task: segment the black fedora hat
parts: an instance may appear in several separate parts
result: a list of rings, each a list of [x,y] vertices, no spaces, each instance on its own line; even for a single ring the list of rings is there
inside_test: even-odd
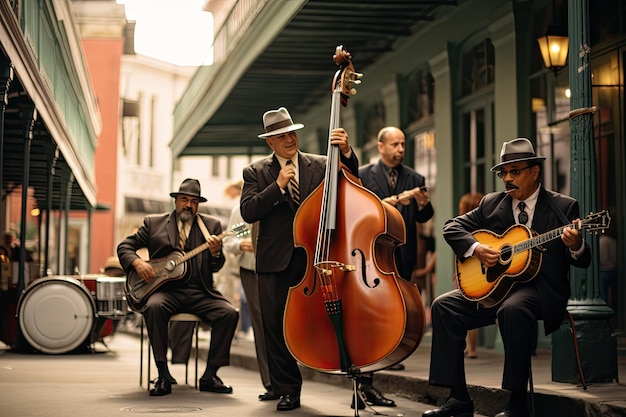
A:
[[[527,161],[543,162],[546,158],[538,156],[535,152],[532,143],[526,138],[517,138],[508,142],[504,142],[502,146],[500,158],[500,163],[491,168],[492,172],[499,170],[504,165],[516,162]]]
[[[173,192],[169,195],[174,198],[179,195],[185,195],[193,197],[198,198],[199,202],[205,202],[208,200],[201,196],[201,189],[199,181],[196,179],[186,178],[181,184],[178,192]]]

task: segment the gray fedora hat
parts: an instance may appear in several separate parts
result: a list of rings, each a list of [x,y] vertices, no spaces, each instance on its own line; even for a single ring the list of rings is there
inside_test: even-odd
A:
[[[198,198],[199,202],[206,202],[207,199],[201,196],[201,189],[199,181],[196,179],[186,178],[181,184],[178,192],[171,192],[170,196],[174,198],[179,195],[185,195],[193,197]]]
[[[534,150],[532,143],[526,138],[517,138],[503,143],[500,155],[500,163],[491,168],[492,172],[497,171],[504,165],[516,162],[527,161],[543,162],[547,157],[543,157],[537,156]]]
[[[267,111],[263,116],[263,120],[265,131],[265,133],[257,136],[260,138],[264,138],[304,128],[304,124],[294,124],[289,113],[285,107],[280,107],[279,109]]]

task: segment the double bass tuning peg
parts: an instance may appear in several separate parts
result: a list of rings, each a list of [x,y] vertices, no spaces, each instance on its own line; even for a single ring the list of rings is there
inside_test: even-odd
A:
[[[351,71],[349,75],[351,85],[360,85],[361,83],[361,79],[363,75],[364,74]],[[351,88],[349,93],[353,96],[356,95],[357,91],[355,88]]]

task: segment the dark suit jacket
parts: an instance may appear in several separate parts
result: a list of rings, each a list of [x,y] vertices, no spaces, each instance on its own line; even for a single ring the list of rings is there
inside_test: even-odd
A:
[[[163,214],[146,216],[142,225],[134,235],[129,236],[117,246],[118,257],[123,268],[127,273],[132,269],[131,263],[139,257],[136,252],[140,248],[147,248],[151,259],[163,258],[178,249],[178,233],[176,216],[174,212]],[[200,278],[203,288],[209,293],[218,298],[224,298],[222,294],[214,289],[212,272],[218,271],[223,265],[225,261],[225,256],[221,253],[219,258],[213,258],[208,250],[206,250],[189,261],[194,262],[200,262],[202,274]],[[199,214],[210,233],[216,235],[221,233],[221,225],[218,219],[207,215]],[[194,224],[191,231],[192,234],[199,227]]]
[[[294,251],[293,222],[297,209],[290,196],[289,192],[282,193],[276,181],[278,177],[281,167],[277,157],[273,153],[267,157],[254,162],[244,169],[243,174],[244,183],[240,205],[242,217],[247,223],[259,222],[256,263],[256,272],[261,273],[271,273],[283,271],[288,267]],[[324,180],[326,168],[326,156],[298,152],[299,186],[302,201],[316,189]],[[353,151],[352,157],[348,160],[342,155],[341,160],[353,174],[358,172],[358,161]]]
[[[428,221],[434,215],[434,209],[430,202],[419,211],[416,199],[412,199],[408,206],[400,205],[396,206],[404,219],[406,232],[406,243],[395,249],[396,264],[401,277],[407,280],[411,280],[411,274],[416,265],[417,257],[417,246],[418,242],[416,224]],[[378,162],[364,166],[359,169],[359,176],[363,186],[373,192],[381,199],[394,195],[390,188],[386,173],[382,167],[383,161]],[[425,185],[425,178],[414,170],[403,164],[399,174],[396,186],[396,194],[408,190]]]
[[[591,253],[589,247],[585,242],[585,249],[582,255],[575,259],[559,237],[542,245],[545,249],[539,273],[530,283],[537,288],[541,298],[545,330],[547,335],[558,328],[563,319],[570,294],[569,271],[570,265],[585,268],[591,263]],[[443,227],[443,235],[459,259],[463,259],[464,254],[476,240],[470,233],[480,229],[486,229],[501,235],[511,226],[515,224],[512,207],[512,199],[506,192],[495,192],[485,196],[478,208],[464,215],[448,220]],[[579,217],[579,206],[577,201],[570,197],[549,191],[541,187],[533,218],[532,229],[540,234],[556,229],[564,225],[559,216],[554,212],[547,199],[552,198],[556,205],[570,222]]]

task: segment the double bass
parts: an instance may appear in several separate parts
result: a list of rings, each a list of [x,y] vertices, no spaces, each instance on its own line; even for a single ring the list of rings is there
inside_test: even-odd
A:
[[[373,372],[401,362],[417,348],[423,336],[425,325],[425,312],[418,288],[400,277],[394,261],[394,248],[406,241],[404,221],[396,208],[380,200],[375,194],[363,187],[359,179],[341,164],[339,147],[329,143],[325,179],[301,204],[294,218],[294,245],[305,250],[307,258],[307,268],[301,281],[289,290],[284,317],[284,333],[287,347],[298,362],[317,371],[355,376],[362,372]],[[352,85],[360,82],[361,74],[356,73],[349,53],[338,45],[333,59],[340,68],[334,75],[329,133],[340,126],[340,108],[347,105],[348,97],[356,93]],[[317,230],[310,225],[318,224]]]

